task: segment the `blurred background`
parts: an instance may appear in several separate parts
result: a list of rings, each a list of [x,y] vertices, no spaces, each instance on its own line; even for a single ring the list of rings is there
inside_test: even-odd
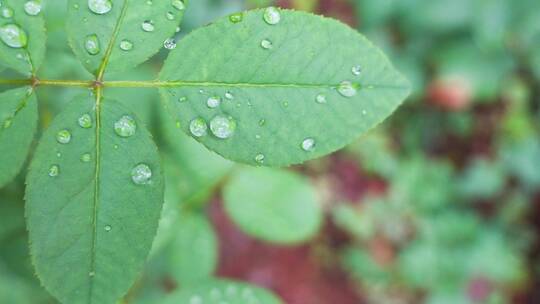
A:
[[[281,1],[191,0],[178,38],[215,19],[245,9],[271,5],[309,11],[341,20],[370,38],[413,83],[413,94],[389,120],[346,148],[327,157],[285,170],[254,170],[225,161],[181,133],[161,108],[158,93],[152,89],[108,90],[108,96],[127,103],[152,130],[161,151],[167,179],[166,201],[158,236],[146,270],[122,303],[158,303],[182,286],[213,275],[249,282],[272,290],[288,304],[469,304],[540,303],[540,120],[540,0],[299,0]],[[23,212],[24,174],[17,181],[0,191],[0,303],[55,303],[39,285],[30,263]],[[39,77],[53,79],[92,79],[68,50],[64,28],[65,0],[44,1],[49,35],[49,52]],[[44,129],[54,117],[81,89],[39,88],[41,124]],[[111,79],[131,79],[146,80],[155,78],[166,55],[166,49],[152,61],[128,73],[107,76]],[[0,77],[18,77],[5,70]],[[288,180],[294,189],[278,181]]]

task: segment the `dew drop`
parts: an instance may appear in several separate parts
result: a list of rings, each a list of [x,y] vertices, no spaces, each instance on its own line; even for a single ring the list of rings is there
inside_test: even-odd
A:
[[[181,31],[181,27],[179,25],[177,28],[176,26],[175,32],[178,33]]]
[[[260,119],[259,122],[259,126],[261,126],[261,127],[265,125],[266,121],[265,119]]]
[[[51,177],[55,177],[59,175],[60,171],[60,169],[58,165],[52,165],[49,169],[48,175]]]
[[[164,41],[164,47],[169,50],[175,49],[177,45],[174,39],[173,38],[169,38]]]
[[[29,15],[34,16],[38,15],[41,11],[42,7],[40,2],[39,1],[31,0],[33,1],[28,1],[25,3],[24,8],[25,12]]]
[[[15,24],[7,24],[0,27],[0,39],[8,46],[14,48],[22,48],[26,46],[28,41],[27,35],[25,31]]]
[[[88,6],[89,8],[93,13],[102,15],[107,13],[111,11],[112,7],[112,1],[108,0],[88,0]]]
[[[110,232],[112,229],[112,227],[110,225],[106,225],[104,228],[104,229],[106,232]]]
[[[234,95],[230,92],[226,92],[225,94],[225,98],[229,100],[233,100],[234,99]]]
[[[257,154],[255,157],[255,161],[260,164],[262,164],[264,162],[265,156],[266,155],[261,154]]]
[[[71,133],[67,130],[62,130],[57,133],[56,138],[57,142],[63,144],[68,144],[71,140]]]
[[[149,184],[151,180],[152,176],[152,172],[148,165],[144,164],[139,164],[133,168],[131,173],[132,181],[136,184],[138,185]]]
[[[83,114],[80,118],[79,116],[78,122],[79,126],[83,128],[91,128],[93,124],[92,121],[92,117],[88,114]]]
[[[210,128],[213,134],[217,137],[221,139],[226,139],[232,137],[236,129],[236,121],[229,117],[218,115],[211,120],[210,124]]]
[[[90,271],[92,272],[89,272],[89,277],[94,277],[95,276],[95,272],[94,271]]]
[[[97,55],[100,51],[100,43],[98,38],[96,34],[90,34],[92,35],[88,35],[85,40],[85,48],[87,52],[91,55]]]
[[[5,120],[3,124],[3,128],[6,129],[10,128],[12,125],[13,120],[10,118],[9,118]]]
[[[125,115],[115,122],[114,127],[116,134],[122,137],[130,137],[134,135],[136,131],[137,127],[135,120],[130,116]]]
[[[181,11],[185,9],[185,5],[183,1],[181,0],[172,0],[171,2],[172,6],[176,8],[177,10]]]
[[[208,126],[207,125],[204,119],[200,118],[195,118],[197,119],[193,119],[190,123],[190,131],[193,136],[197,137],[201,137],[207,135]]]
[[[318,94],[316,97],[316,102],[320,104],[323,104],[327,102],[327,99],[325,95],[323,94]]]
[[[279,23],[281,19],[281,17],[280,13],[278,9],[274,7],[268,7],[264,12],[263,17],[266,23],[271,25],[275,25]]]
[[[351,70],[353,75],[358,76],[362,73],[362,67],[359,65],[355,66],[353,66]]]
[[[344,81],[340,83],[337,89],[339,93],[340,94],[345,97],[352,97],[356,95],[357,94],[357,90],[355,86],[349,81]]]
[[[91,155],[88,153],[86,153],[81,156],[81,161],[87,163],[85,162],[90,162],[91,158]]]
[[[2,17],[7,18],[12,18],[14,13],[12,9],[8,7],[5,7],[1,9],[1,13]]]
[[[172,21],[176,18],[175,17],[174,13],[173,13],[169,11],[169,12],[166,13],[166,18],[171,21]]]
[[[367,115],[367,111],[366,110],[362,110],[361,114],[362,112],[362,115]]]
[[[147,20],[143,22],[141,26],[143,30],[143,31],[148,32],[153,32],[155,28],[153,22],[151,20]]]
[[[221,98],[216,96],[212,96],[207,99],[207,106],[210,108],[214,108],[218,107],[221,103]]]
[[[188,100],[187,97],[183,96],[179,98],[178,101],[179,103],[183,103],[187,101]]]
[[[314,150],[316,144],[314,139],[312,138],[307,138],[302,142],[301,146],[304,151],[308,151],[309,152]]]
[[[120,49],[124,50],[125,51],[129,51],[133,49],[133,43],[130,41],[125,39],[120,42]]]
[[[243,18],[243,13],[239,12],[241,13],[237,13],[229,15],[229,21],[233,23],[237,23],[242,22]]]
[[[264,49],[271,49],[273,46],[272,42],[270,40],[266,39],[265,39],[261,41],[261,47]]]

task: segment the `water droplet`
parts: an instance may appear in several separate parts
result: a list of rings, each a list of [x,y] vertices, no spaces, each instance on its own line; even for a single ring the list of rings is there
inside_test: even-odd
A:
[[[133,43],[130,41],[125,39],[120,42],[120,49],[124,50],[125,51],[129,51],[133,49]]]
[[[5,7],[1,9],[1,13],[2,17],[7,18],[12,18],[14,13],[12,9],[8,7]]]
[[[359,65],[356,66],[352,67],[352,68],[351,72],[352,70],[353,75],[358,76],[360,75],[362,71],[362,67]]]
[[[173,13],[169,11],[169,12],[166,13],[166,18],[171,21],[172,21],[176,18],[175,17],[174,13]]]
[[[12,125],[13,120],[10,118],[9,118],[5,120],[3,124],[3,128],[6,129],[10,128]]]
[[[225,94],[225,98],[229,100],[233,100],[234,99],[234,95],[230,92],[226,92]]]
[[[209,97],[207,100],[207,106],[210,108],[214,108],[218,107],[221,103],[221,98],[216,96],[212,96],[214,97]]]
[[[190,298],[189,304],[203,304],[203,302],[202,298],[198,295],[195,295]]]
[[[261,139],[261,135],[260,134],[256,134],[255,137],[257,139]]]
[[[366,110],[362,110],[362,115],[367,115],[367,111]]]
[[[280,11],[277,8],[273,7],[268,7],[264,12],[263,16],[266,23],[271,24],[269,25],[274,25],[279,23],[281,19]]]
[[[115,122],[114,127],[116,134],[122,137],[130,137],[134,135],[136,131],[137,127],[135,120],[130,116],[125,115]]]
[[[208,126],[207,125],[204,119],[200,118],[195,118],[197,119],[193,119],[190,123],[190,131],[193,136],[197,137],[201,137],[207,135]]]
[[[57,133],[56,138],[57,142],[63,144],[68,144],[71,140],[71,133],[67,130],[62,130]]]
[[[179,103],[183,103],[187,101],[188,100],[187,97],[183,96],[179,98],[178,101]]]
[[[112,227],[110,225],[106,225],[104,228],[104,229],[106,232],[110,232],[112,229]]]
[[[94,271],[90,271],[92,272],[89,272],[89,277],[94,277],[95,276],[95,272]]]
[[[49,169],[48,175],[51,177],[55,177],[59,175],[60,171],[60,169],[58,165],[52,165]]]
[[[240,12],[240,13],[231,14],[229,17],[230,22],[234,23],[238,23],[242,21],[243,19],[243,13]]]
[[[181,0],[172,0],[171,2],[172,6],[176,8],[176,9],[181,11],[185,9],[185,5],[183,1]]]
[[[352,97],[356,95],[357,94],[357,90],[355,86],[349,81],[344,81],[340,83],[337,89],[339,93],[340,94],[345,97]]]
[[[151,20],[147,20],[143,22],[141,26],[143,30],[143,31],[148,32],[153,32],[155,28],[153,22]]]
[[[73,7],[76,11],[77,10],[80,8],[79,4],[74,4]]]
[[[0,27],[0,38],[4,43],[10,47],[15,48],[22,48],[26,46],[28,41],[26,32],[17,25],[15,24],[7,24]]]
[[[213,134],[217,137],[221,139],[226,139],[232,137],[236,129],[236,122],[232,118],[218,115],[211,120],[210,124],[210,128]]]
[[[105,14],[111,11],[112,7],[112,1],[108,0],[88,0],[88,6],[91,11],[96,14],[101,14],[99,15]]]
[[[262,164],[264,162],[265,156],[262,154],[257,154],[255,157],[255,161],[260,164]]]
[[[56,156],[59,158],[63,155],[59,152],[57,152]]]
[[[265,125],[266,121],[265,119],[260,119],[259,122],[259,126],[261,126],[261,127]]]
[[[41,11],[42,7],[40,2],[33,0],[31,1],[27,1],[24,6],[24,8],[25,12],[29,15],[34,16],[38,15]]]
[[[290,104],[286,101],[283,101],[282,103],[285,108],[287,108],[289,105]]]
[[[272,42],[270,40],[266,39],[265,39],[261,41],[261,47],[264,49],[271,49],[273,46]]]
[[[144,164],[139,164],[133,168],[131,174],[132,180],[134,183],[139,185],[146,184],[150,183],[150,181],[152,177],[152,172],[148,165]]]
[[[86,153],[81,156],[81,161],[87,163],[85,162],[90,162],[91,158],[91,155],[88,153]]]
[[[100,43],[98,38],[96,34],[92,34],[87,36],[86,35],[85,44],[85,48],[87,52],[91,55],[97,55],[100,51]]]
[[[83,114],[80,118],[79,116],[78,122],[79,126],[83,128],[91,128],[93,124],[92,121],[92,117],[88,114]]]
[[[327,102],[327,99],[325,95],[323,94],[318,94],[316,97],[316,102],[322,104]]]
[[[301,148],[302,146],[302,149],[309,152],[309,151],[313,151],[315,147],[315,140],[312,138],[306,138],[302,143]]]
[[[164,47],[169,50],[175,49],[177,45],[174,39],[173,38],[169,38],[164,41]]]

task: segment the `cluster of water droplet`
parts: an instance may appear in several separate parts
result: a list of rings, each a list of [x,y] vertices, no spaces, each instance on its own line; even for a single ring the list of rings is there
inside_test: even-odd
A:
[[[110,12],[113,8],[113,2],[110,0],[88,0],[88,7],[93,14],[104,15]],[[97,34],[91,34],[86,36],[84,43],[84,46],[89,55],[98,55],[101,51],[101,44]],[[170,0],[172,9],[165,14],[165,18],[170,21],[174,21],[177,17],[172,10],[184,11],[185,7],[183,0]],[[141,30],[147,33],[151,33],[155,31],[155,22],[152,20],[143,20],[141,24]],[[118,46],[123,51],[130,51],[135,48],[134,42],[128,39],[121,39]],[[176,42],[173,38],[169,38],[164,41],[163,45],[166,49],[173,50],[176,46]],[[153,6],[153,0],[146,0],[146,5]],[[176,27],[176,32],[180,31],[180,27]],[[74,8],[79,9],[78,5]]]
[[[259,304],[261,303],[255,294],[253,290],[248,287],[244,287],[241,291],[237,286],[229,285],[222,290],[218,288],[214,288],[210,290],[207,297],[198,294],[191,296],[188,304],[209,304],[213,303],[228,304],[234,304],[240,297],[246,304]],[[205,302],[204,298],[207,298],[211,301]]]
[[[12,48],[25,48],[28,43],[28,37],[27,33],[23,30],[21,26],[14,21],[15,17],[16,17],[13,9],[6,4],[0,2],[0,13],[1,17],[8,20],[8,23],[6,23],[0,27],[0,40],[6,45]],[[32,0],[24,3],[24,12],[29,16],[36,16],[40,14],[42,8],[40,0]],[[25,59],[24,55],[18,55],[19,59]]]

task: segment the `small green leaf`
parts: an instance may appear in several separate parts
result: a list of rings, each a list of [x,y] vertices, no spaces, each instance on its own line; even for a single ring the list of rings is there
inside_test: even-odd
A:
[[[34,74],[42,63],[45,55],[46,41],[45,23],[41,10],[31,9],[25,8],[26,1],[16,0],[3,0],[1,10],[2,18],[0,18],[0,63],[5,66],[13,69],[24,74]]]
[[[174,237],[168,249],[167,253],[170,272],[177,281],[182,285],[192,283],[208,277],[213,273],[217,264],[217,238],[212,226],[204,216],[194,213],[186,213],[182,215],[174,226],[175,232]]]
[[[175,120],[180,121],[183,130],[226,158],[250,164],[274,166],[294,164],[325,155],[341,148],[381,122],[393,112],[409,93],[409,83],[392,66],[382,52],[354,30],[337,21],[301,12],[279,10],[280,18],[269,23],[264,18],[265,10],[257,10],[230,16],[193,32],[182,40],[167,60],[159,79],[167,83],[168,88],[161,91]]]
[[[203,283],[198,283],[192,286],[186,286],[179,291],[169,296],[164,304],[184,304],[193,303],[216,304],[226,303],[243,304],[259,303],[260,304],[281,304],[282,302],[275,296],[268,291],[261,288],[255,287],[247,284],[224,280],[214,280]]]
[[[35,134],[38,120],[38,110],[37,101],[35,96],[30,88],[26,87],[8,91],[0,94],[0,188],[9,182],[18,174],[26,160],[29,150]]]
[[[226,210],[235,222],[247,233],[260,239],[278,243],[295,243],[307,240],[316,234],[322,221],[322,210],[317,200],[315,191],[308,181],[296,174],[290,172],[264,168],[245,168],[237,173],[226,186],[224,196]]]
[[[41,140],[35,154],[27,180],[27,217],[33,260],[38,274],[47,290],[64,303],[106,304],[115,302],[126,292],[141,270],[151,247],[156,231],[163,199],[163,180],[156,148],[144,126],[128,111],[116,101],[106,99],[97,104],[94,96],[83,96],[74,100],[54,121]]]
[[[186,0],[142,1],[123,0],[117,1],[105,0],[101,1],[77,0],[69,0],[67,28],[70,44],[77,56],[91,73],[95,73],[100,67],[108,64],[107,71],[118,71],[134,67],[147,60],[164,46],[164,42],[175,34],[183,15]],[[181,5],[173,3],[185,3]]]

